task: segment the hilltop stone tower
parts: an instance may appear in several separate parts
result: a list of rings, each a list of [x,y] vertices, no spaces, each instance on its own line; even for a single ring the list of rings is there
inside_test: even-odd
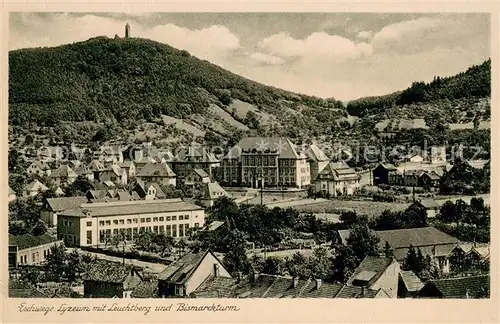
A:
[[[129,38],[130,36],[130,25],[127,23],[125,27],[125,38]]]

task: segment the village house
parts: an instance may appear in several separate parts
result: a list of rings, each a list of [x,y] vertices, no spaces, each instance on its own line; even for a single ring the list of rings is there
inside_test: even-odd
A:
[[[376,231],[377,236],[380,238],[380,247],[383,248],[387,241],[394,251],[394,258],[399,262],[403,262],[408,252],[410,246],[420,250],[424,256],[430,256],[435,265],[444,273],[450,273],[450,265],[449,254],[459,242],[459,240],[433,227],[425,227],[421,228],[403,229],[394,230]]]
[[[97,246],[105,243],[107,238],[123,233],[129,242],[140,233],[147,231],[157,233],[163,233],[174,238],[182,238],[188,236],[191,229],[198,229],[204,227],[205,215],[202,207],[184,201],[179,198],[174,199],[97,202],[83,204],[76,208],[66,210],[59,213],[57,227],[58,238],[65,240],[65,246]]]
[[[23,192],[23,197],[34,197],[40,193],[49,190],[49,188],[37,180],[35,180],[31,182],[31,183],[24,187]]]
[[[14,201],[17,197],[16,193],[9,185],[8,192],[8,202],[10,202]]]
[[[179,153],[172,159],[169,163],[172,167],[173,172],[181,179],[186,177],[189,173],[195,169],[202,169],[208,174],[210,178],[214,178],[214,170],[220,166],[220,161],[215,157],[213,153],[209,152],[201,145],[194,144],[186,148],[180,149]]]
[[[490,255],[490,247],[489,243],[481,243],[471,242],[473,243],[461,242],[449,254],[451,272],[457,272],[461,273],[483,271],[489,269]]]
[[[389,172],[389,180],[388,184],[393,185],[413,187],[435,187],[439,186],[440,176],[434,171],[428,171],[420,169],[401,170],[397,169]]]
[[[347,281],[347,285],[352,286],[361,287],[366,289],[377,290],[382,289],[391,298],[397,298],[398,288],[398,284],[400,269],[400,265],[394,258],[371,256],[367,256],[359,265],[358,267]]]
[[[102,172],[101,173],[99,177],[99,181],[104,182],[110,181],[116,184],[119,184],[124,185],[128,183],[128,179],[127,172],[121,168],[116,164],[112,164]]]
[[[319,174],[330,162],[330,160],[322,150],[317,147],[319,146],[312,144],[307,147],[306,154],[307,155],[310,168],[310,178],[312,182],[317,178]]]
[[[162,185],[167,185],[165,186],[171,185],[176,186],[176,175],[170,168],[166,163],[150,163],[141,168],[140,171],[137,173],[136,178],[144,182],[156,182]]]
[[[453,278],[432,280],[425,284],[425,285],[420,291],[418,295],[421,298],[434,298],[457,299],[489,298],[490,294],[490,279],[489,275],[480,275],[478,276],[472,276]]]
[[[425,208],[427,214],[427,218],[434,218],[440,211],[441,203],[433,199],[424,199],[416,202]]]
[[[93,173],[93,179],[98,180],[100,179],[100,174],[106,169],[103,163],[97,160],[93,160],[88,164],[87,169]]]
[[[413,163],[423,163],[424,161],[424,157],[421,155],[416,153],[412,153],[408,155],[405,158],[408,162]]]
[[[117,164],[121,169],[125,171],[127,176],[128,180],[135,178],[136,174],[136,169],[135,165],[133,161],[125,161]]]
[[[89,169],[89,167],[82,164],[78,165],[80,166],[73,167],[75,168],[73,169],[78,176],[81,176],[91,181],[95,180],[94,179],[94,173],[93,171]]]
[[[59,186],[60,185],[65,185],[73,183],[77,178],[79,176],[67,165],[61,165],[59,168],[53,171],[52,172],[50,176],[55,185]]]
[[[330,162],[319,174],[314,183],[314,188],[316,193],[322,193],[333,197],[353,195],[359,187],[360,176],[344,162],[338,162],[336,163]]]
[[[74,197],[66,197],[50,198],[46,198],[42,206],[40,218],[50,227],[57,226],[57,214],[65,210],[79,207],[82,203],[87,203],[88,201],[87,197],[83,196],[76,196]]]
[[[145,165],[150,164],[154,164],[159,162],[154,159],[154,158],[147,156],[148,157],[144,156],[143,157],[138,160],[139,161],[134,161],[136,171],[136,175]]]
[[[143,281],[142,275],[140,270],[133,266],[101,260],[95,260],[90,265],[83,277],[84,281],[84,298],[131,298],[132,291]]]
[[[29,166],[26,171],[29,175],[49,176],[50,176],[51,172],[51,170],[49,166],[43,161],[33,161]]]
[[[209,208],[213,206],[215,200],[223,196],[230,197],[230,195],[216,182],[211,182],[207,183],[204,183],[201,187],[202,195],[200,200],[200,204],[205,207]]]
[[[231,279],[231,276],[222,263],[213,252],[207,250],[196,253],[188,253],[178,260],[168,266],[158,277],[158,289],[160,297],[167,298],[171,297],[178,298],[188,297],[199,288],[202,283],[213,278],[216,282],[221,278],[225,278],[221,280]]]
[[[397,171],[396,167],[391,164],[381,163],[379,163],[377,167],[372,170],[373,178],[373,185],[389,184],[389,173],[395,171]]]
[[[185,185],[192,186],[208,183],[211,181],[210,176],[202,169],[194,169],[185,177],[184,182]]]
[[[259,187],[274,187],[303,188],[311,183],[310,174],[310,167],[305,154],[297,151],[297,147],[287,138],[283,137],[277,138],[257,137],[243,138],[237,145],[233,147],[223,159],[221,164],[223,183],[229,186],[261,188]]]
[[[13,267],[29,265],[30,266],[38,266],[43,264],[51,249],[54,245],[63,244],[62,240],[58,240],[49,235],[45,234],[37,236],[27,234],[15,236],[9,234],[9,266]]]
[[[148,200],[161,199],[165,199],[166,195],[161,187],[158,183],[154,182],[148,182],[146,183],[140,180],[138,180],[136,186],[135,184],[134,190],[137,194],[140,199]]]

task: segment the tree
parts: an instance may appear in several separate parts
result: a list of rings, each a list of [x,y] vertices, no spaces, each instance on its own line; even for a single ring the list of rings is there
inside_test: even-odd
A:
[[[351,247],[342,245],[337,251],[333,263],[333,279],[336,281],[345,283],[354,272],[360,263],[360,259],[356,255],[355,251]]]
[[[25,267],[21,268],[19,280],[24,283],[30,284],[31,285],[35,285],[40,282],[41,272],[40,274],[40,269],[37,267]]]
[[[357,215],[355,211],[342,211],[340,215],[339,220],[342,221],[345,225],[349,227],[356,221]]]
[[[384,249],[383,251],[385,256],[388,257],[394,257],[394,251],[390,245],[389,242],[386,241],[385,244]]]
[[[358,258],[358,259],[363,260],[366,256],[371,255],[376,256],[379,252],[378,244],[380,240],[373,230],[370,229],[366,223],[356,223],[351,229],[349,237],[347,239],[347,244],[354,252]]]
[[[298,277],[302,279],[307,279],[311,277],[311,272],[309,268],[309,265],[305,256],[301,252],[297,252],[292,255],[292,258],[285,258],[285,268],[290,275],[294,277]]]
[[[72,252],[67,255],[67,261],[65,269],[65,275],[68,281],[73,282],[77,280],[81,275],[83,271],[82,258],[80,254],[79,254],[77,250],[73,250]]]
[[[276,257],[269,257],[264,260],[264,263],[262,271],[262,272],[266,274],[275,275],[282,275],[283,273],[283,262],[280,258]]]
[[[65,188],[65,193],[66,197],[83,196],[88,190],[92,190],[96,188],[94,186],[86,177],[82,176],[78,176],[76,180]]]
[[[154,236],[152,241],[159,246],[161,250],[160,251],[161,256],[164,256],[167,251],[171,251],[175,244],[175,241],[173,237],[165,235],[166,234],[158,234]]]
[[[47,281],[51,281],[60,282],[64,276],[66,261],[67,260],[66,255],[66,251],[64,245],[60,244],[61,245],[55,245],[51,247],[48,255],[45,260],[45,272],[47,279]]]
[[[309,262],[311,273],[314,278],[319,279],[325,280],[331,278],[333,275],[333,263],[331,258],[328,254],[328,250],[322,248],[318,248],[313,251],[313,255],[310,258]]]
[[[152,243],[153,245],[152,237],[152,233],[147,231],[145,231],[135,236],[134,241],[134,245],[136,249],[144,251],[151,251]]]
[[[403,266],[404,270],[412,270],[417,268],[418,266],[417,254],[413,245],[410,245],[406,256],[403,262]]]
[[[227,270],[231,273],[235,274],[238,272],[248,273],[250,265],[246,253],[246,241],[244,235],[240,230],[234,230],[229,232],[229,233],[224,240],[224,245],[226,245],[228,250],[224,257],[223,262]]]

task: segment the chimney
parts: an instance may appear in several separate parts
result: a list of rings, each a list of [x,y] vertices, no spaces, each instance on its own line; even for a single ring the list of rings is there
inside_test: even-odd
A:
[[[130,36],[130,25],[127,23],[125,27],[125,38],[129,38]]]
[[[214,277],[218,277],[219,275],[219,266],[218,264],[214,264]]]
[[[294,277],[293,278],[293,288],[296,288],[298,285],[299,279],[300,278],[296,276]]]
[[[361,290],[362,288],[361,293],[361,298],[364,298],[366,293],[366,289],[364,285],[363,287],[362,285]]]
[[[322,284],[322,280],[320,279],[315,279],[316,283],[316,289],[319,289],[320,288]]]

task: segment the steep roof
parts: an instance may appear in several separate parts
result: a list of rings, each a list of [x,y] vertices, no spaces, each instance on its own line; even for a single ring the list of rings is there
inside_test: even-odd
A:
[[[354,286],[344,285],[337,295],[336,294],[335,298],[340,298],[344,299],[351,298],[374,298],[378,294],[381,289],[377,290],[367,289],[362,287],[358,287]]]
[[[208,231],[213,231],[215,230],[224,224],[226,223],[223,221],[213,221],[203,230]]]
[[[231,295],[237,280],[233,278],[223,277],[216,277],[211,273],[191,295],[192,297],[199,298],[229,298]]]
[[[87,167],[90,171],[104,171],[105,169],[104,165],[99,161],[95,160],[92,160]]]
[[[373,256],[367,256],[359,265],[354,272],[347,282],[348,285],[356,285],[357,282],[360,281],[366,282],[368,288],[370,288],[383,274],[392,263],[396,262],[393,258]]]
[[[18,247],[18,250],[21,250],[37,246],[39,246],[59,241],[59,240],[49,235],[45,234],[37,236],[34,236],[30,234],[26,234],[22,235],[15,236],[13,235],[9,235],[9,245],[16,246]]]
[[[84,211],[89,212],[91,216],[95,217],[99,216],[120,215],[126,215],[152,213],[183,211],[202,210],[201,207],[181,200],[179,197],[175,199],[141,200],[125,201],[95,202],[87,204],[83,204],[78,208],[66,210],[60,213],[61,215],[77,217],[85,217]]]
[[[159,298],[158,282],[156,279],[152,279],[147,281],[146,280],[142,281],[136,286],[133,289],[131,294],[131,298]]]
[[[194,169],[193,172],[197,174],[199,177],[204,178],[209,177],[209,175],[202,169]]]
[[[34,161],[32,164],[36,165],[39,169],[43,171],[51,169],[50,168],[45,162],[41,161]]]
[[[299,154],[296,149],[296,147],[288,138],[284,137],[249,137],[241,140],[237,145],[232,148],[224,158],[227,159],[238,159],[241,155],[242,151],[250,151],[255,150],[256,152],[269,150],[270,151],[276,151],[279,155],[277,156],[281,159],[299,159],[301,158]]]
[[[326,155],[317,145],[313,144],[311,144],[307,149],[306,154],[307,152],[307,156],[310,160],[319,162],[322,161],[329,161],[329,159]]]
[[[203,199],[211,200],[216,199],[222,196],[228,196],[228,193],[216,182],[211,182],[203,184]]]
[[[39,181],[35,179],[34,181],[33,181],[24,188],[25,191],[44,191],[49,189],[48,187],[43,184]]]
[[[489,275],[482,275],[480,276],[471,276],[467,277],[433,280],[427,283],[425,287],[422,290],[424,293],[430,286],[435,289],[440,293],[443,298],[475,298],[475,296],[483,292],[485,288],[489,293],[490,285],[490,280]]]
[[[11,298],[49,298],[49,296],[41,291],[35,288],[26,288],[16,289],[18,288],[11,289],[9,288],[8,292],[8,296]]]
[[[120,263],[111,262],[103,260],[95,260],[87,268],[83,277],[84,281],[85,280],[97,281],[102,282],[123,283],[127,278],[131,274],[133,267],[129,265],[123,265]]]
[[[425,227],[421,228],[403,229],[379,231],[376,232],[380,239],[380,244],[383,246],[387,240],[393,249],[404,248],[413,245],[414,247],[439,245],[444,244],[455,244],[460,241],[456,238],[451,236],[433,227]]]
[[[9,185],[8,190],[8,194],[11,195],[15,195],[16,193]]]
[[[319,174],[318,178],[327,179],[332,179],[336,181],[357,180],[361,177],[357,174],[354,169],[350,168],[346,163],[342,162],[330,162]]]
[[[89,202],[86,196],[76,196],[74,197],[68,197],[50,198],[46,199],[48,205],[53,212],[58,212],[70,209],[79,207],[81,204]]]
[[[139,177],[167,177],[172,178],[170,177],[175,177],[175,174],[166,163],[149,163],[142,167],[136,176]]]
[[[184,256],[168,266],[163,272],[159,274],[158,279],[170,282],[183,283],[187,281],[207,254],[212,253],[208,250],[195,253],[189,253]],[[217,256],[213,255],[215,258]]]
[[[400,277],[404,284],[406,288],[409,292],[417,292],[421,289],[423,288],[424,284],[413,271],[405,271],[401,270],[400,273]]]
[[[59,168],[51,172],[50,178],[62,178],[64,177],[69,178],[75,178],[79,176],[67,165],[61,165]]]

